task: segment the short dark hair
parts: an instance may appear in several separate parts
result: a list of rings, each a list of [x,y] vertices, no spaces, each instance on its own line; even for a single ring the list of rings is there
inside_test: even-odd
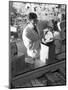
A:
[[[29,20],[33,20],[37,19],[37,14],[32,12],[30,14],[29,12],[28,18]]]

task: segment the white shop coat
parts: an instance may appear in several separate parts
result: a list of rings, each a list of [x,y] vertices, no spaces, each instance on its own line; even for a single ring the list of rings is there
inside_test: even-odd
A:
[[[28,56],[33,57],[31,58],[35,58],[39,56],[40,54],[41,45],[40,40],[40,33],[38,29],[38,33],[34,30],[33,29],[34,27],[32,23],[30,23],[30,25],[29,23],[23,31],[23,35],[22,36],[24,44],[27,49],[27,52]]]

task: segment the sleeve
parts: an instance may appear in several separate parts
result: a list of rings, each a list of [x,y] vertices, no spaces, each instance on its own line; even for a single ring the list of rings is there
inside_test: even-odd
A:
[[[33,29],[30,29],[28,28],[25,33],[26,37],[32,42],[34,42],[38,40],[39,39],[37,35],[33,32]]]
[[[27,37],[27,32],[25,28],[23,31],[23,35],[22,36],[25,47],[29,49],[32,48],[32,42],[31,38]]]
[[[41,46],[40,42],[41,44],[40,40],[37,40],[37,41],[33,43],[33,45],[32,49],[36,50],[41,48]]]
[[[61,31],[60,24],[60,22],[57,23],[57,24],[59,31]]]

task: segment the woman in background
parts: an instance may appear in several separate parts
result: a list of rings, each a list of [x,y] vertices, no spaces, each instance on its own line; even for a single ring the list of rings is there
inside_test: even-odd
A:
[[[46,60],[46,64],[50,64],[55,63],[55,50],[54,37],[52,27],[49,26],[43,30],[44,34],[44,38],[42,38],[42,43],[50,49],[47,50],[47,54],[48,58]]]

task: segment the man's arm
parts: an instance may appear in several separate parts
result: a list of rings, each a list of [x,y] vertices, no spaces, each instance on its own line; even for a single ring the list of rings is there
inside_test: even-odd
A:
[[[28,28],[24,30],[23,33],[23,40],[25,47],[29,49],[33,49],[37,47],[37,44],[36,44],[38,40],[38,37],[34,35],[30,29]]]

